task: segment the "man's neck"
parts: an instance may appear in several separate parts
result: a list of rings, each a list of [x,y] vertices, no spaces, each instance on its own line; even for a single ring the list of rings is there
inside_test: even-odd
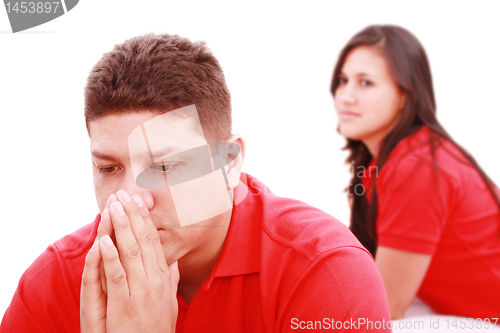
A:
[[[179,259],[179,263],[180,279],[178,287],[178,294],[186,301],[190,303],[202,285],[211,275],[213,268],[220,258],[224,245],[230,222],[232,209],[218,216],[222,219],[223,223],[213,227],[214,236],[209,244],[190,253]]]

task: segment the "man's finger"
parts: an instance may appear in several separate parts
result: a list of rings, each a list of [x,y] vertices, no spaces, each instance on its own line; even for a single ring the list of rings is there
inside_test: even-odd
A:
[[[146,275],[143,262],[141,249],[132,230],[129,219],[124,210],[123,205],[119,202],[114,202],[110,207],[110,211],[111,219],[116,239],[116,243],[119,254],[119,258],[127,275],[127,279],[130,290],[142,290]]]
[[[104,235],[99,242],[99,247],[103,262],[106,279],[108,305],[110,301],[119,302],[121,304],[129,300],[129,289],[127,281],[127,275],[120,261],[118,252],[111,239],[108,235]]]
[[[114,234],[112,225],[109,212],[109,205],[114,202],[117,201],[116,197],[113,193],[108,199],[106,206],[101,216],[101,221],[100,221],[97,233],[97,242],[103,235],[108,235],[114,238]],[[105,277],[103,264],[101,261],[100,268],[100,275],[102,288],[104,293],[107,293],[106,279]]]
[[[102,289],[105,294],[107,294],[107,290],[106,279],[104,268],[104,264],[101,259],[100,268],[100,276]]]
[[[117,201],[115,194],[113,194],[109,196],[105,208],[102,213],[101,216],[101,221],[100,221],[97,233],[97,239],[100,239],[103,235],[108,234],[106,235],[112,236],[113,232],[113,228],[109,217],[109,208],[112,203]]]
[[[166,276],[170,274],[169,270],[164,254],[159,233],[154,224],[150,216],[149,211],[147,207],[144,203],[141,197],[137,195],[133,195],[132,197],[134,201],[138,204],[141,215],[144,221],[146,226],[149,230],[152,236],[154,250],[156,257],[157,263],[160,269]]]
[[[178,261],[175,261],[175,262],[168,266],[170,273],[171,281],[173,290],[173,295],[176,295],[177,293],[178,284],[180,280],[180,276],[178,268]]]
[[[149,278],[154,278],[162,272],[158,264],[154,246],[155,238],[159,238],[155,228],[156,236],[146,225],[143,215],[146,214],[149,218],[149,213],[142,200],[139,195],[134,195],[132,199],[124,190],[117,191],[117,195],[124,208],[125,212],[129,219],[131,228],[136,239],[139,245],[146,275]],[[141,209],[145,207],[145,211]]]
[[[94,332],[105,333],[106,306],[106,297],[101,287],[100,274],[99,269],[101,261],[101,256],[99,252],[99,248],[97,238],[91,249],[88,253],[86,257],[82,279],[80,303],[80,319],[82,332]]]
[[[100,283],[100,276],[99,269],[101,258],[99,251],[99,247],[97,245],[97,241],[95,241],[91,249],[86,256],[83,274],[82,277],[82,287],[81,291],[82,295],[82,301],[90,301],[84,303],[88,304],[97,301],[102,295],[102,289]]]

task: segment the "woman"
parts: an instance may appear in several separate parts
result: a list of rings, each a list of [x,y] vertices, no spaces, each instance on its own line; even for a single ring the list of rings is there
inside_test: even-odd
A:
[[[393,319],[401,318],[416,296],[437,312],[474,318],[499,318],[500,311],[500,192],[471,156],[452,139],[437,120],[431,73],[425,51],[417,39],[401,26],[368,26],[352,38],[341,52],[333,74],[331,89],[339,119],[339,131],[347,140],[346,149],[350,151],[348,161],[354,169],[350,190],[352,210],[350,228],[360,241],[372,254],[385,284]]]

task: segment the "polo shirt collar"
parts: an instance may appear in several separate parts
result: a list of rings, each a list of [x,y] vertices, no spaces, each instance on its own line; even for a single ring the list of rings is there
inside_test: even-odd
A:
[[[262,211],[262,206],[260,202],[260,196],[256,196],[253,192],[249,191],[248,187],[244,182],[240,182],[233,192],[235,198],[240,198],[241,202],[235,199],[236,204],[233,209],[229,227],[222,252],[218,262],[214,267],[213,273],[214,277],[230,276],[250,274],[259,272],[260,268],[260,247],[261,225],[263,216]],[[245,174],[249,180],[254,178]]]

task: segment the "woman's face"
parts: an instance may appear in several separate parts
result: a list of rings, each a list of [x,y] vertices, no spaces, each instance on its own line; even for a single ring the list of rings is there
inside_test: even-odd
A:
[[[339,128],[341,135],[350,139],[363,141],[373,155],[377,155],[382,140],[397,122],[404,104],[404,95],[391,74],[389,66],[386,60],[377,49],[369,46],[360,46],[350,51],[347,56],[338,78],[339,82],[334,98],[335,105],[339,119]]]

